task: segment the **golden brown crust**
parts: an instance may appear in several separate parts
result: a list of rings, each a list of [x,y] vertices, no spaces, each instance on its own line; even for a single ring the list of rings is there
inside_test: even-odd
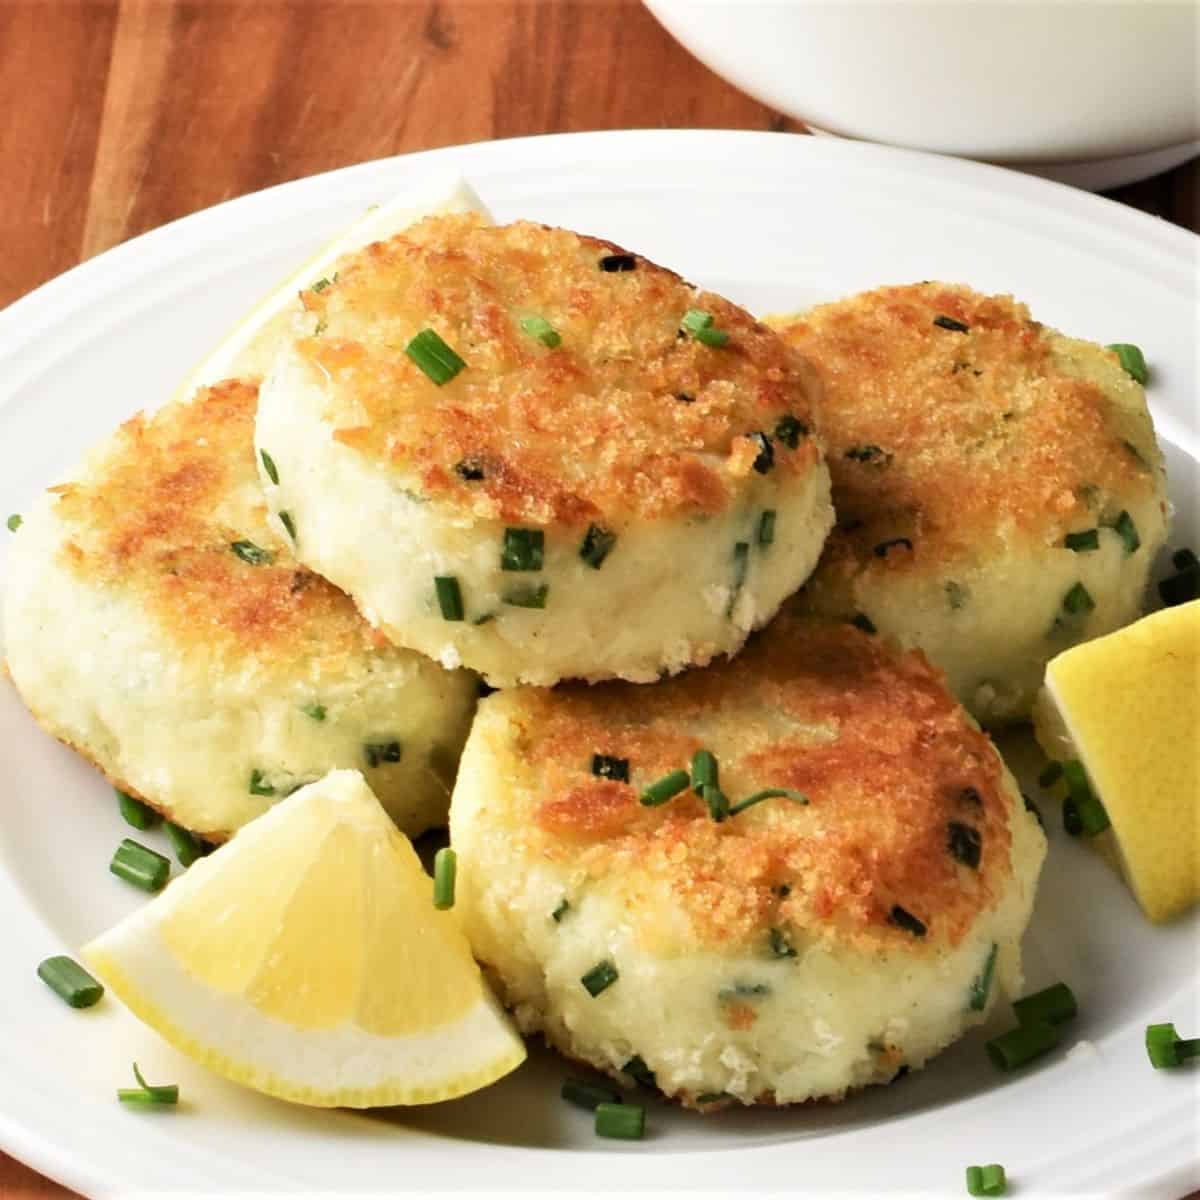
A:
[[[905,944],[930,950],[960,941],[979,914],[1001,896],[1010,874],[1011,804],[999,756],[946,690],[942,677],[919,653],[901,655],[850,626],[805,621],[788,616],[777,619],[734,660],[644,689],[621,684],[520,691],[498,699],[506,706],[508,746],[496,748],[516,776],[511,820],[525,840],[525,854],[576,865],[621,891],[632,919],[647,937],[666,893],[688,916],[696,942],[711,948],[762,954],[773,928],[797,945],[809,938],[835,937],[865,946]],[[643,807],[637,797],[645,785],[688,762],[701,746],[718,755],[722,787],[733,803],[759,789],[782,787],[804,792],[809,805],[773,798],[717,824],[690,789],[660,808]],[[948,850],[952,821],[977,832],[982,852],[977,870],[963,864]],[[632,781],[627,784],[590,774],[593,753],[629,759]],[[897,904],[929,929],[923,938],[895,923]]]
[[[213,665],[214,670],[286,669],[307,651],[314,663],[329,669],[345,656],[359,656],[387,645],[358,614],[348,597],[297,563],[286,543],[268,526],[254,459],[253,429],[257,400],[256,384],[230,380],[199,392],[189,403],[171,405],[149,419],[139,414],[123,425],[83,480],[59,487],[55,513],[69,530],[62,561],[93,586],[133,595],[179,652]],[[270,555],[272,561],[256,565],[235,554],[233,544],[245,541]]]
[[[699,292],[673,274],[637,256],[635,270],[601,271],[600,258],[623,251],[607,242],[525,222],[495,228],[468,214],[427,219],[403,235],[371,246],[342,263],[334,281],[302,296],[321,333],[298,341],[299,351],[326,379],[335,438],[385,466],[403,485],[480,517],[515,523],[582,525],[684,513],[713,514],[726,508],[759,453],[749,434],[772,431],[787,413],[808,424],[813,374],[774,332],[716,294]],[[434,329],[468,364],[450,383],[437,387],[403,353],[410,339],[424,328]],[[679,332],[681,319],[692,308],[705,310],[730,340],[717,350]],[[774,470],[800,474],[812,468],[821,452],[806,436],[795,449],[776,442]],[[526,316],[547,319],[563,341],[549,349],[519,327]]]
[[[787,341],[810,359],[823,382],[816,418],[827,452],[839,522],[825,549],[822,571],[884,576],[985,559],[1003,545],[1060,545],[1065,532],[1096,525],[1111,497],[1129,499],[1154,493],[1156,478],[1144,459],[1155,454],[1147,430],[1132,414],[1144,405],[1139,388],[1116,366],[1115,354],[1063,337],[1032,320],[1026,307],[1007,296],[983,296],[963,286],[928,283],[879,289],[774,322]],[[966,332],[934,324],[939,316],[969,327]]]

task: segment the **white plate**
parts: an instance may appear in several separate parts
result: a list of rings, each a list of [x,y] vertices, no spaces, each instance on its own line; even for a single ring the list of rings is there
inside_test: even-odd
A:
[[[1073,1191],[1175,1198],[1197,1184],[1197,1071],[1153,1072],[1141,1046],[1145,1023],[1173,1019],[1185,1036],[1199,1032],[1196,919],[1152,929],[1104,866],[1061,834],[1047,804],[1052,847],[1026,952],[1030,988],[1063,978],[1077,991],[1082,1011],[1067,1040],[1088,1043],[1009,1077],[993,1072],[976,1034],[906,1081],[832,1105],[704,1117],[651,1105],[649,1139],[637,1145],[595,1141],[586,1116],[556,1098],[564,1065],[544,1053],[503,1084],[460,1102],[371,1116],[290,1108],[206,1075],[125,1014],[112,998],[81,1014],[66,1009],[34,976],[38,960],[72,949],[141,902],[105,868],[123,826],[101,778],[37,730],[9,687],[0,685],[0,996],[0,1146],[83,1192],[441,1190],[651,1190],[959,1194],[966,1164],[1001,1161],[1025,1198]],[[155,407],[237,315],[365,207],[441,174],[464,173],[501,220],[528,217],[578,228],[629,245],[760,312],[793,308],[878,284],[937,277],[1022,296],[1040,319],[1086,338],[1140,343],[1155,371],[1152,401],[1170,461],[1174,499],[1194,523],[1178,522],[1174,544],[1196,539],[1196,240],[1176,228],[1085,194],[984,166],[855,144],[771,134],[640,132],[551,137],[455,148],[354,167],[234,201],[154,232],[78,268],[0,313],[0,515],[15,511],[69,468],[82,450],[139,407]],[[152,1081],[178,1080],[187,1103],[171,1115],[130,1114],[114,1101],[136,1057]]]

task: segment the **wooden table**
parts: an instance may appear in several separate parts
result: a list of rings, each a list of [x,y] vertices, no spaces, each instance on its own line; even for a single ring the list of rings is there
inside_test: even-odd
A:
[[[0,307],[75,264],[129,237],[230,197],[349,163],[442,145],[535,133],[638,127],[717,127],[802,132],[803,126],[753,101],[719,80],[675,44],[636,0],[89,0],[0,0],[0,234]],[[1195,230],[1200,228],[1196,162],[1165,176],[1115,193],[1116,198]],[[69,1196],[62,1189],[0,1153],[0,1200]]]

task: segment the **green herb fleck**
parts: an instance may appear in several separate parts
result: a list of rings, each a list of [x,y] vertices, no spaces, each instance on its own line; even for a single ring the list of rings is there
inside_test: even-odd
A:
[[[315,721],[322,722],[326,719],[327,711],[324,705],[314,702],[302,705],[300,711]]]
[[[15,532],[19,529],[23,522],[22,516],[18,513],[13,513],[7,519],[6,523],[7,527],[10,532]]]
[[[800,440],[808,435],[809,429],[807,424],[793,415],[788,414],[779,419],[775,427],[774,437],[790,449],[798,448]]]
[[[981,970],[971,984],[969,994],[969,1011],[981,1012],[985,1009],[990,992],[998,950],[998,944],[992,943]]]
[[[274,461],[270,454],[265,450],[260,450],[260,457],[265,470],[272,484],[279,485],[279,475]]]
[[[239,558],[251,565],[258,566],[271,564],[275,558],[274,553],[260,547],[248,540],[242,540],[232,542],[230,548]]]
[[[456,577],[435,576],[434,580],[436,597],[443,619],[450,622],[460,622],[464,620],[464,607],[460,586]]]
[[[1065,547],[1077,553],[1094,551],[1099,548],[1099,531],[1095,528],[1067,534],[1064,540]]]
[[[285,511],[280,511],[278,515],[280,521],[293,543],[297,543],[297,534],[294,522],[289,512]]]
[[[264,772],[257,768],[252,770],[249,782],[249,794],[261,796],[275,796],[276,788],[267,782]]]
[[[537,571],[542,569],[544,557],[544,531],[540,529],[520,528],[509,527],[505,529],[501,555],[501,569],[507,571]]]
[[[465,362],[434,330],[426,328],[415,335],[405,347],[405,353],[435,386],[442,386],[459,374],[466,366]]]
[[[522,331],[534,338],[549,349],[557,348],[561,343],[561,336],[548,321],[539,316],[532,316],[521,319],[519,323]]]
[[[1121,366],[1130,377],[1143,386],[1148,383],[1149,375],[1148,368],[1142,351],[1138,346],[1131,344],[1116,343],[1107,345],[1106,349],[1115,352]]]
[[[769,509],[762,512],[759,519],[757,534],[757,542],[760,547],[765,548],[773,544],[775,537],[775,530],[777,514],[775,510]]]
[[[570,908],[569,901],[564,896],[551,913],[552,920],[556,923],[561,923]]]
[[[1120,537],[1124,543],[1126,556],[1131,555],[1137,551],[1141,545],[1140,536],[1135,524],[1127,510],[1123,510],[1119,515],[1114,523],[1110,526]]]

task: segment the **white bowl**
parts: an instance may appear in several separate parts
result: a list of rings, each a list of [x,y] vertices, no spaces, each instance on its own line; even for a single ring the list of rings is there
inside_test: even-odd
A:
[[[1200,152],[1199,7],[1194,0],[824,0],[644,0],[663,25],[700,60],[742,90],[822,132],[1027,167],[1052,175],[1066,165],[1069,181],[1107,188],[1162,170]]]

